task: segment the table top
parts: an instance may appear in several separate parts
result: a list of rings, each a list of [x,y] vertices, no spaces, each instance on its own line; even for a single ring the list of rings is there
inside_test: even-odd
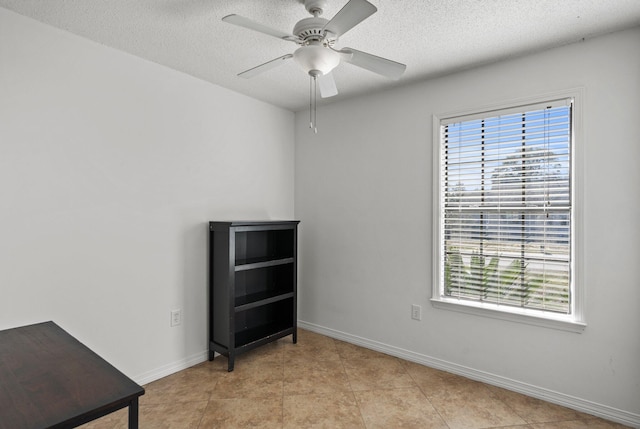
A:
[[[54,427],[71,427],[128,405],[131,401],[144,394],[145,390],[53,322],[46,322],[27,326],[0,331],[0,429],[38,429]]]

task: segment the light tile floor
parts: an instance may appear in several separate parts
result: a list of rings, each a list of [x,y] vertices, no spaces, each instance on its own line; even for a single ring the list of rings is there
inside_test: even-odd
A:
[[[624,426],[526,396],[413,363],[303,330],[298,330],[298,344],[293,345],[290,336],[237,357],[234,372],[227,372],[227,359],[222,356],[145,385],[146,393],[140,399],[140,428],[145,429],[276,428],[288,429],[319,428],[335,429],[340,428],[408,428],[477,429],[481,428],[522,429],[575,429],[624,428]],[[127,427],[127,411],[122,410],[81,427],[85,429],[123,429]]]

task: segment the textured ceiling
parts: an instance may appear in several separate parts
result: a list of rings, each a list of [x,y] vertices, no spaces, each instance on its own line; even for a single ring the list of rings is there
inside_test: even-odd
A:
[[[308,107],[309,87],[308,76],[291,60],[250,80],[235,76],[240,72],[295,50],[295,44],[222,22],[221,17],[234,13],[290,33],[296,21],[310,16],[299,0],[0,0],[0,6],[78,35],[281,107],[295,111]],[[337,48],[347,46],[406,64],[408,69],[399,81],[391,81],[350,64],[341,64],[333,73],[340,94],[326,102],[382,89],[572,42],[600,34],[640,25],[640,0],[369,0],[378,8],[377,12],[340,38]],[[331,19],[347,0],[329,0],[323,18]]]

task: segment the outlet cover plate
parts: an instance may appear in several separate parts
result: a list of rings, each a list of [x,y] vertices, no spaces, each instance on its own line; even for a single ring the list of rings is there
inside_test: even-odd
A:
[[[411,317],[412,319],[420,321],[421,319],[421,306],[415,304],[411,306]]]
[[[181,309],[177,309],[175,310],[171,310],[171,317],[170,326],[173,327],[177,326],[181,324],[182,318]]]

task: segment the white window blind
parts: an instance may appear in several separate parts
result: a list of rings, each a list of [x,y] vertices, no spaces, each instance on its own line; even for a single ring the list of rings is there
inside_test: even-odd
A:
[[[441,280],[440,291],[443,297],[486,303],[497,306],[516,307],[571,315],[572,307],[572,236],[572,180],[572,101],[563,99],[550,102],[441,120],[440,199]]]

